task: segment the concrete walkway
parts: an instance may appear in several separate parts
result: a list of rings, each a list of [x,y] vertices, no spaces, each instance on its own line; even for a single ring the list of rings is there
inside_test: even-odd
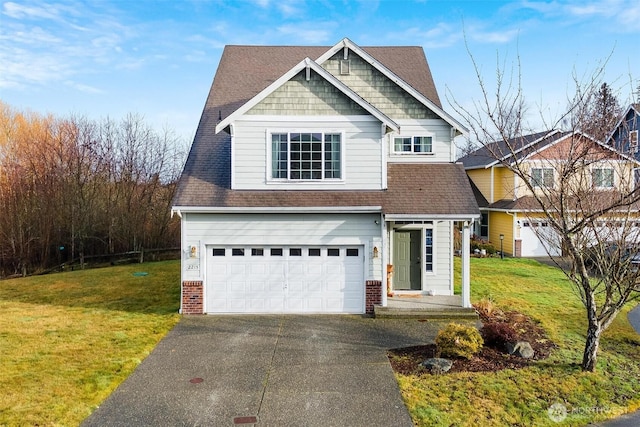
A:
[[[184,317],[128,379],[84,422],[83,426],[122,426],[195,425],[230,426],[244,425],[275,426],[296,425],[317,426],[411,426],[412,422],[401,398],[398,387],[386,355],[387,349],[433,342],[438,329],[443,324],[410,320],[386,320],[365,318],[358,316],[198,316]]]

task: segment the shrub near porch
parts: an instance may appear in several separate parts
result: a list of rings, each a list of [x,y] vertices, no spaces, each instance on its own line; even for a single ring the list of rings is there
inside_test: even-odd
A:
[[[559,426],[564,425],[579,426],[617,416],[640,408],[640,373],[639,358],[640,338],[627,321],[627,313],[633,306],[626,307],[602,338],[597,373],[583,373],[580,368],[586,324],[581,303],[560,271],[532,260],[518,259],[481,258],[471,260],[472,302],[488,297],[503,309],[520,311],[538,321],[558,347],[548,359],[533,363],[532,367],[516,370],[509,369],[490,373],[457,373],[441,375],[397,376],[405,402],[416,424],[423,426],[531,426]],[[550,419],[547,409],[555,403],[562,403],[567,409],[567,418],[559,423]]]

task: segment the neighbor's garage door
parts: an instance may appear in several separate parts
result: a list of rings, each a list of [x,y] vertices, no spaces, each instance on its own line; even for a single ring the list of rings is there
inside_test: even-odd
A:
[[[521,257],[544,257],[549,256],[547,249],[549,249],[552,256],[558,256],[561,252],[557,237],[556,239],[550,239],[555,234],[545,221],[522,221],[520,232],[522,242],[521,249]],[[546,242],[543,246],[541,238]],[[545,250],[545,244],[547,247]]]
[[[205,312],[210,313],[364,313],[364,267],[362,246],[302,247],[239,247],[209,246],[207,250],[207,281],[205,299]]]

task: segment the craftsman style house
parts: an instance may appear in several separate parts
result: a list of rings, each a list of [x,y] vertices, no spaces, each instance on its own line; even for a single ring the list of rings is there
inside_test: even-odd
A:
[[[435,295],[453,295],[454,229],[463,228],[462,305],[469,307],[469,228],[481,216],[463,167],[455,163],[453,138],[467,130],[442,109],[422,47],[360,47],[346,38],[332,47],[268,46],[227,46],[223,53],[174,200],[173,212],[182,219],[182,313],[371,313],[375,305],[387,305],[387,277],[393,292]]]
[[[559,240],[551,230],[540,206],[533,197],[533,191],[549,194],[560,185],[560,175],[568,169],[563,168],[569,158],[581,160],[574,171],[571,180],[563,181],[575,187],[571,194],[576,195],[581,192],[585,195],[581,197],[583,204],[597,203],[617,194],[631,190],[633,185],[633,170],[638,167],[638,162],[606,145],[577,132],[554,131],[542,132],[495,143],[482,147],[460,159],[469,177],[482,213],[481,220],[475,225],[474,234],[483,239],[503,248],[505,254],[518,257],[557,256],[562,254],[562,248]],[[509,168],[517,164],[532,181],[527,184]],[[614,214],[602,222],[602,227],[609,227],[617,221]],[[575,200],[578,207],[580,200]]]

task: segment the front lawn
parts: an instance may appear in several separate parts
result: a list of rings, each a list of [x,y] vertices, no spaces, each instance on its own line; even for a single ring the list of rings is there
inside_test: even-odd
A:
[[[604,420],[640,408],[640,337],[627,322],[627,313],[633,306],[627,306],[601,339],[597,373],[583,373],[580,368],[586,325],[583,306],[562,273],[556,268],[525,259],[473,258],[471,264],[472,303],[487,298],[503,309],[520,311],[538,321],[558,347],[548,359],[535,362],[532,366],[522,369],[507,369],[492,373],[455,373],[440,375],[397,375],[403,397],[415,423],[424,426],[582,426],[594,421]],[[556,411],[550,414],[549,409],[553,404]]]
[[[178,261],[170,261],[72,272],[0,281],[0,401],[0,425],[52,425],[69,426],[78,425],[134,370],[178,320],[180,271]]]

